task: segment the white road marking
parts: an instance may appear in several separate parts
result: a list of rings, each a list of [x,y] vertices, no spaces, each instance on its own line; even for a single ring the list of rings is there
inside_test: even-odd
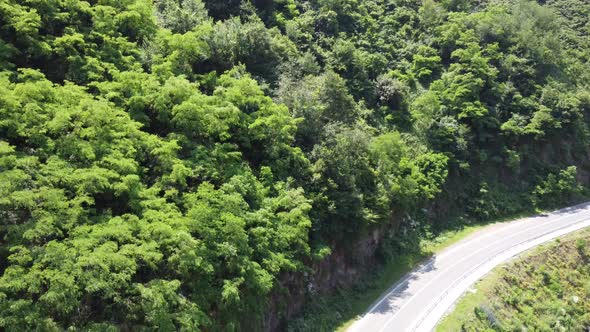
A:
[[[350,327],[349,331],[385,331],[390,325],[395,324],[395,331],[428,331],[433,328],[449,307],[482,276],[497,265],[527,249],[566,233],[590,226],[590,203],[585,203],[570,208],[559,210],[543,216],[537,216],[521,219],[498,226],[496,224],[476,232],[463,241],[449,248],[442,253],[427,260],[395,284],[356,322]],[[377,309],[387,300],[391,301],[404,285],[409,295],[404,294],[404,297],[396,297],[398,308],[388,308],[382,312]],[[407,314],[398,318],[399,313],[410,304],[414,307],[410,310],[416,312],[415,318],[412,322]],[[489,249],[491,257],[482,257],[482,262],[477,262],[476,256]],[[461,250],[467,250],[480,242],[486,245],[473,248],[468,252],[461,254]],[[444,268],[430,271],[434,264],[439,265],[442,261]],[[502,237],[489,243],[484,241],[494,235]],[[516,240],[519,235],[531,232],[530,237]],[[502,248],[506,245],[511,245],[499,252],[495,252],[494,247]],[[554,228],[559,221],[563,221],[563,227]],[[525,228],[511,233],[511,230],[518,227]],[[436,285],[434,281],[440,281],[443,285]],[[542,232],[545,227],[552,230]],[[425,299],[431,292],[433,297]],[[446,284],[440,279],[446,277]],[[420,286],[420,281],[427,283]],[[409,282],[415,278],[417,282]],[[380,320],[388,318],[384,323]],[[501,232],[507,233],[504,237]],[[463,263],[465,267],[459,267]],[[514,241],[512,246],[510,240]]]

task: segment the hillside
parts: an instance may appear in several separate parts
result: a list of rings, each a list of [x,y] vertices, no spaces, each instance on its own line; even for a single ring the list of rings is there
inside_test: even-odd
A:
[[[0,0],[0,330],[195,330],[222,331],[283,329],[310,298],[346,287],[376,265],[419,249],[420,239],[467,220],[487,220],[539,208],[559,206],[584,196],[590,183],[590,83],[589,6],[584,0],[549,0],[541,4],[524,0],[474,2],[457,0]]]
[[[590,278],[589,250],[590,230],[586,230],[536,249],[517,260],[497,268],[474,287],[474,292],[469,293],[458,303],[454,312],[442,322],[439,331],[511,331],[525,329],[539,331],[582,331],[590,328],[590,300],[588,293]]]

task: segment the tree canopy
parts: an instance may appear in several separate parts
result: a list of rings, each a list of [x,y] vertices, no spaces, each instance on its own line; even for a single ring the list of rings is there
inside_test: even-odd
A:
[[[292,272],[311,281],[311,262],[323,258],[333,249],[347,248],[374,226],[392,230],[382,249],[393,258],[401,243],[432,227],[441,227],[433,217],[436,204],[448,206],[447,212],[483,219],[536,207],[564,204],[584,192],[588,177],[590,90],[590,6],[582,0],[551,0],[541,4],[526,0],[489,1],[325,0],[166,0],[82,1],[0,0],[0,329],[10,331],[33,330],[199,330],[216,331],[261,330],[274,292],[292,292],[281,279]]]

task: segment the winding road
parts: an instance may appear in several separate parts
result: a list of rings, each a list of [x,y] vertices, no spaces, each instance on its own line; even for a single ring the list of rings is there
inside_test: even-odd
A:
[[[452,307],[456,300],[478,280],[495,267],[528,249],[571,232],[590,226],[590,202],[545,214],[503,223],[495,224],[478,231],[434,256],[419,266],[394,285],[374,303],[368,311],[349,328],[349,332],[422,331],[432,331],[445,313]]]

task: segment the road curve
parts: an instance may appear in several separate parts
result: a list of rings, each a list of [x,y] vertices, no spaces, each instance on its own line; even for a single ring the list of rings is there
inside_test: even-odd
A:
[[[349,328],[348,332],[423,331],[431,331],[459,297],[473,284],[496,266],[526,250],[565,234],[590,226],[590,202],[545,214],[503,223],[494,224],[475,233],[426,261],[404,277],[377,300],[364,315]]]

